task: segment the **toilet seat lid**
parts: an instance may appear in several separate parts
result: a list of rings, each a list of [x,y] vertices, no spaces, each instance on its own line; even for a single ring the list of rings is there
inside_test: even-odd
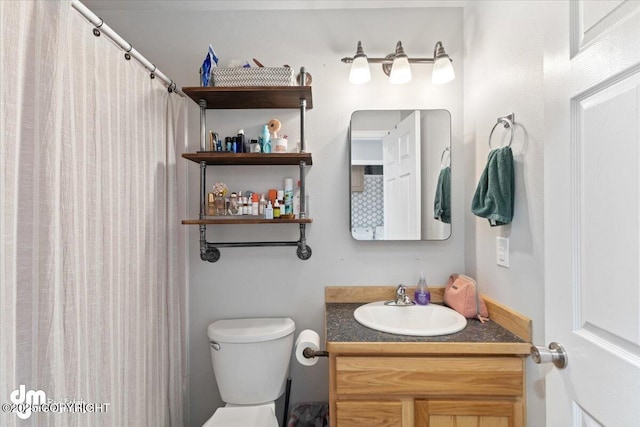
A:
[[[295,324],[293,320],[289,318],[242,318],[238,319],[221,319],[211,323],[208,327],[208,338],[219,343],[255,343],[273,340],[281,338],[293,333],[295,329]]]
[[[248,407],[224,407],[217,409],[213,416],[202,426],[204,427],[279,427],[276,417],[270,406],[260,406]]]

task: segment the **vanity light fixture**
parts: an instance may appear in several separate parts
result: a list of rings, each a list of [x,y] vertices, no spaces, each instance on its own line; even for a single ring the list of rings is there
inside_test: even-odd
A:
[[[356,84],[362,84],[366,83],[371,80],[371,75],[368,63],[367,58],[363,51],[361,42],[358,41],[356,54],[353,59],[349,77],[350,81]]]
[[[353,58],[347,57],[340,59],[344,63],[352,63],[349,79],[352,83],[363,84],[369,81],[371,77],[369,67],[369,63],[381,63],[383,71],[389,77],[389,81],[393,84],[402,84],[411,80],[412,77],[409,63],[429,64],[433,64],[432,79],[432,84],[443,84],[453,80],[456,76],[452,65],[452,61],[444,49],[442,42],[439,41],[435,44],[433,58],[411,58],[407,56],[403,49],[401,41],[397,41],[395,52],[386,56],[385,58],[368,58],[364,53],[361,41],[358,41],[356,54]]]

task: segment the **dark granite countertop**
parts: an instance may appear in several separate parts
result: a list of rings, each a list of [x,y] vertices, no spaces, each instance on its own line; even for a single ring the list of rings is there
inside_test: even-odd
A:
[[[376,342],[399,343],[403,342],[432,343],[526,343],[523,340],[495,322],[491,321],[483,323],[475,319],[468,319],[466,328],[461,331],[453,334],[430,337],[405,336],[376,331],[359,324],[354,318],[353,313],[356,308],[362,305],[362,303],[326,303],[326,342],[362,342],[369,343]]]

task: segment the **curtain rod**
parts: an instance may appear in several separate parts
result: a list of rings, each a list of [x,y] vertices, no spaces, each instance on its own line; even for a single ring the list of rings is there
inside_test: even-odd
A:
[[[134,58],[150,72],[162,80],[166,85],[169,92],[174,92],[183,97],[185,96],[178,90],[174,81],[170,79],[135,49],[131,44],[126,41],[110,27],[99,17],[78,0],[73,0],[70,5],[92,24],[95,26],[94,33],[97,37],[102,32],[126,53],[125,58],[129,59],[127,54]]]

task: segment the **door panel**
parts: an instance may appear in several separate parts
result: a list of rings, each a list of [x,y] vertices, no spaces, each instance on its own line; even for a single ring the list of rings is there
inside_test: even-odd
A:
[[[402,121],[383,138],[384,192],[383,190],[385,238],[390,240],[421,239],[421,208],[420,197],[421,193],[420,144],[420,111],[415,111]]]
[[[518,410],[522,405],[518,402],[495,401],[453,400],[447,401],[433,400],[417,400],[415,404],[416,414],[416,427],[509,427],[522,426],[523,421],[522,412]]]
[[[640,1],[609,2],[556,2],[547,5],[549,20],[545,29],[545,116],[547,131],[545,143],[545,327],[547,342],[555,341],[563,345],[568,354],[568,367],[563,370],[549,368],[545,380],[546,392],[547,426],[588,427],[603,426],[616,427],[637,426],[640,410],[640,259],[640,102]]]
[[[638,237],[640,230],[640,213],[638,207],[639,183],[638,130],[640,126],[638,113],[639,105],[640,74],[635,74],[614,84],[601,85],[601,89],[575,100],[576,144],[573,162],[576,166],[574,179],[578,182],[574,202],[577,213],[575,234],[579,241],[575,249],[576,262],[579,267],[574,298],[579,303],[574,330],[587,336],[592,335],[610,345],[626,347],[625,341],[637,348],[640,343],[640,286],[630,286],[630,279],[640,277]],[[612,221],[604,219],[611,215]]]
[[[403,427],[402,420],[402,404],[399,400],[394,402],[384,401],[371,402],[369,401],[350,401],[344,402],[336,401],[337,423],[338,427]]]

